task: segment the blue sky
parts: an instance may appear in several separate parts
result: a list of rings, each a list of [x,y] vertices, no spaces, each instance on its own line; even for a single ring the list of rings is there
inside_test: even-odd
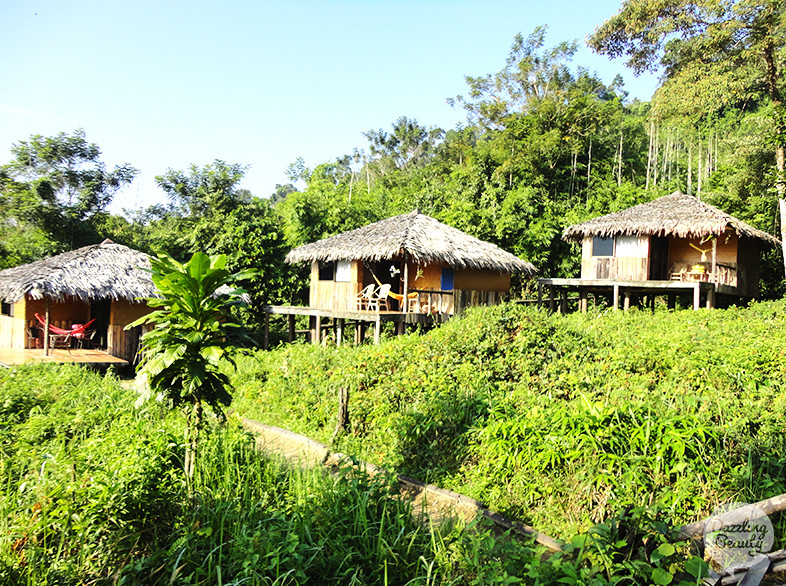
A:
[[[142,170],[134,184],[116,197],[114,212],[165,201],[153,178],[169,169],[185,169],[191,164],[203,165],[217,159],[251,166],[242,185],[258,196],[269,197],[277,183],[286,183],[285,169],[299,156],[311,167],[367,146],[362,131],[387,128],[402,114],[425,125],[452,128],[466,119],[463,110],[447,106],[446,99],[466,92],[465,75],[483,75],[501,70],[515,33],[529,34],[538,25],[548,25],[547,46],[575,38],[583,45],[573,62],[597,72],[607,84],[620,72],[632,97],[649,101],[658,83],[653,75],[637,78],[621,63],[593,54],[582,44],[585,37],[621,7],[618,0],[554,0],[537,2],[496,0],[409,1],[340,0],[278,2],[225,0],[221,2],[146,0],[0,0],[0,68],[4,73],[0,101],[0,164],[10,161],[10,145],[33,134],[53,135],[83,127],[89,140],[98,144],[108,165],[128,163]]]

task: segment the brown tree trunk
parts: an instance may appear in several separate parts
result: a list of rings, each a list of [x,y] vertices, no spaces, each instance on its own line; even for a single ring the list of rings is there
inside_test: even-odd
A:
[[[331,438],[331,444],[342,434],[349,429],[350,424],[349,415],[349,389],[346,387],[341,387],[338,392],[338,411],[336,427]]]

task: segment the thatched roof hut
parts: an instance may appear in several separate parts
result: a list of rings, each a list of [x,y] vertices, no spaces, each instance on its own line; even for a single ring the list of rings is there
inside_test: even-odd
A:
[[[410,259],[420,264],[442,263],[457,269],[484,269],[507,273],[522,273],[527,276],[536,274],[536,268],[531,264],[501,249],[495,245],[473,237],[455,228],[451,227],[415,210],[410,213],[393,217],[341,234],[296,248],[287,255],[286,260],[291,263],[323,261],[331,262],[360,260],[373,262],[398,258],[408,254]]]
[[[98,299],[107,299],[132,301],[137,298],[157,296],[157,290],[152,281],[150,274],[143,269],[150,269],[150,259],[146,254],[106,240],[100,244],[87,246],[42,260],[0,271],[0,299],[12,303],[27,295],[34,299],[47,299],[58,301],[70,297],[86,302]]]
[[[780,244],[778,239],[767,233],[757,229],[710,205],[696,198],[677,191],[671,194],[646,203],[570,226],[563,231],[563,239],[579,241],[586,237],[637,236],[660,236],[686,238],[705,238],[713,235],[721,237],[729,227],[739,235],[762,240],[774,245]]]

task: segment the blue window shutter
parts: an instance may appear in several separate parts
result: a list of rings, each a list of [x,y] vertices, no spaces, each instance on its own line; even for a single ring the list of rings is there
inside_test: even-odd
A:
[[[449,291],[454,289],[454,273],[453,268],[449,267],[443,267],[441,274],[441,290],[445,291]]]

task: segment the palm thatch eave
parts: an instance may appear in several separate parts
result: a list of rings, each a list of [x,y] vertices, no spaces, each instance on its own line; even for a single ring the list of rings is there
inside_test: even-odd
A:
[[[441,263],[457,269],[483,269],[506,273],[520,273],[530,277],[538,271],[534,265],[488,242],[478,239],[415,210],[411,213],[393,217],[347,232],[293,249],[285,259],[290,263],[324,261],[328,262],[345,261],[368,261],[372,262],[408,258],[421,265]]]
[[[686,195],[678,191],[669,195],[613,213],[570,226],[565,229],[562,236],[564,240],[579,241],[586,237],[641,236],[645,235],[687,238],[704,238],[723,235],[730,228],[739,235],[761,240],[773,245],[781,244],[777,238],[750,225],[695,197]]]
[[[139,298],[159,296],[149,273],[150,259],[146,254],[106,240],[100,244],[87,246],[38,261],[0,271],[0,298],[9,303],[16,302],[26,296],[35,299],[48,299],[54,301],[62,301],[69,298],[87,302],[99,299],[105,299],[133,301]]]

